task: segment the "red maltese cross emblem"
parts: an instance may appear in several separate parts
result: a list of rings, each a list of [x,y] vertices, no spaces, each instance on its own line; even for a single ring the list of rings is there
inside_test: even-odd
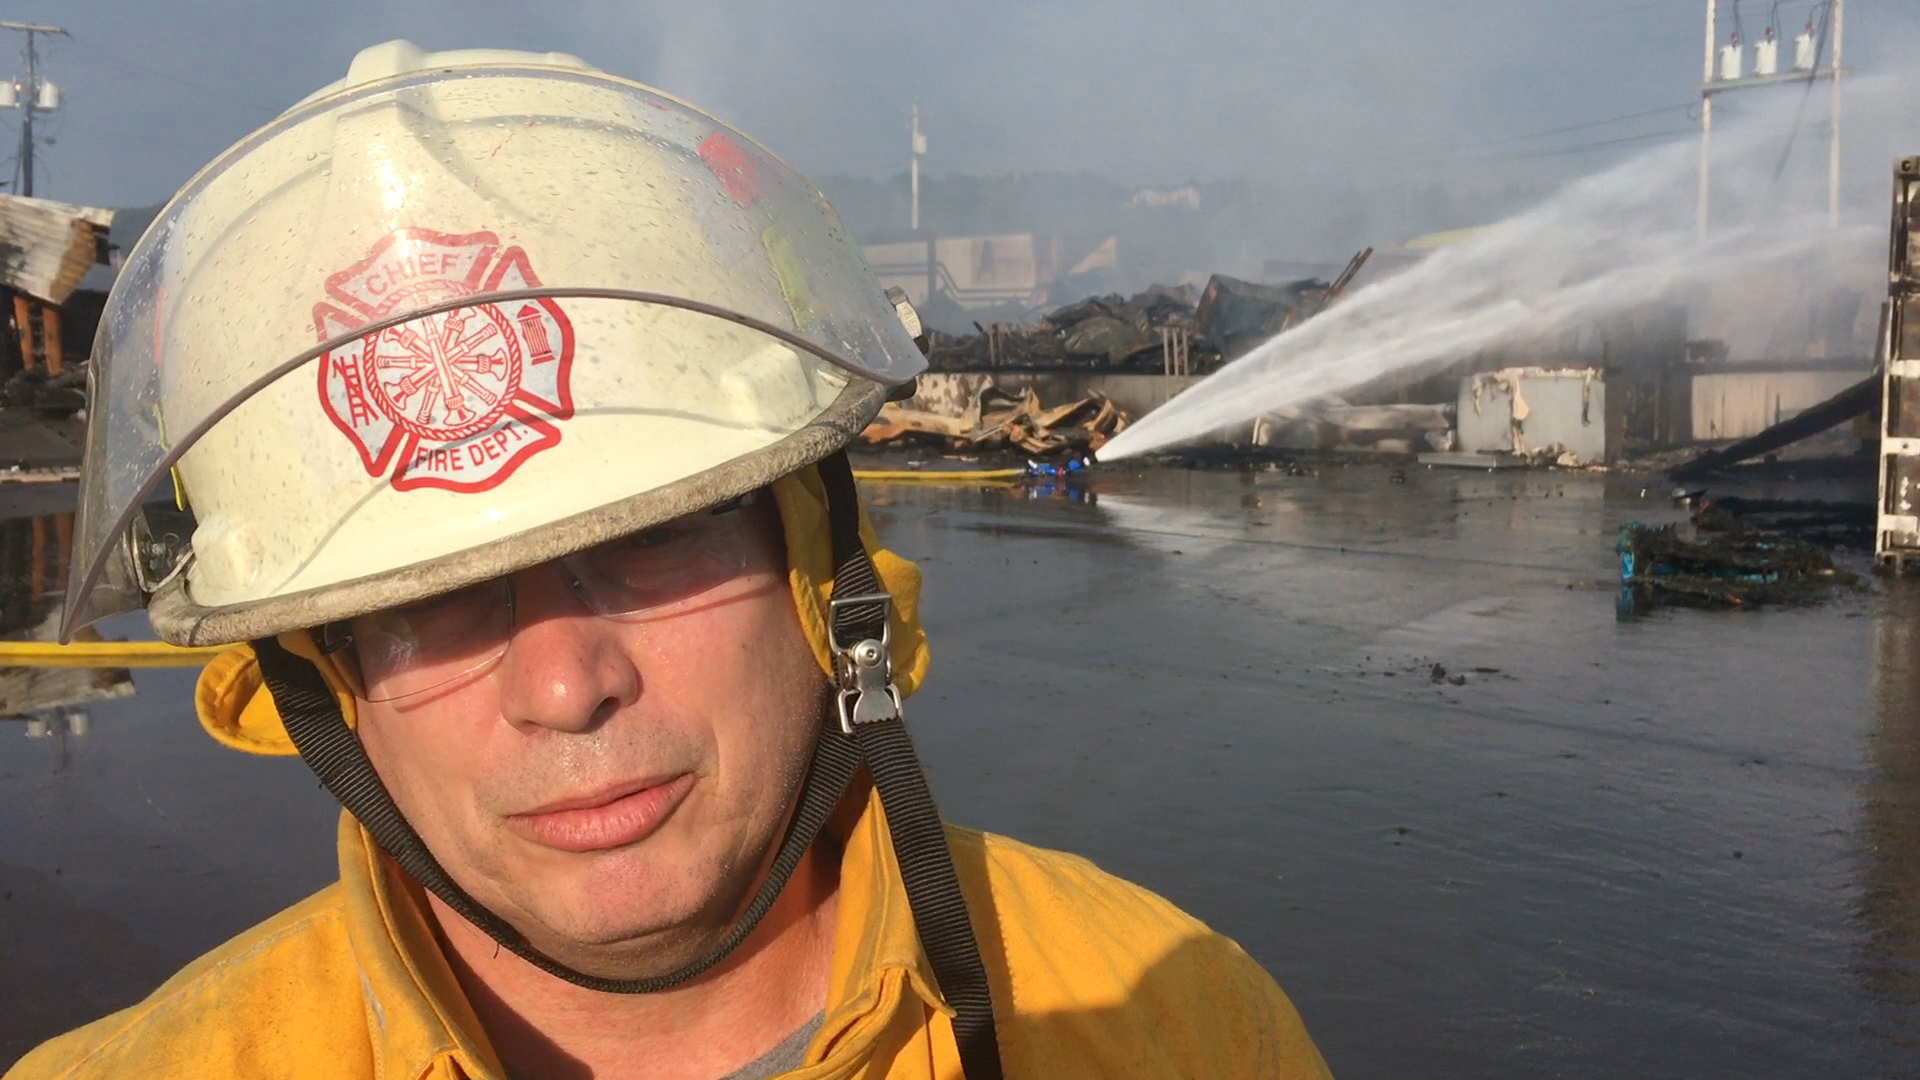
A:
[[[370,476],[388,476],[395,491],[434,488],[463,492],[485,491],[502,483],[529,457],[561,442],[559,423],[573,416],[569,379],[574,347],[573,327],[556,301],[542,298],[501,304],[481,303],[416,318],[345,343],[320,358],[319,397],[330,420],[355,446]],[[327,300],[314,305],[315,326],[323,342],[389,317],[471,295],[540,286],[525,252],[517,246],[504,248],[490,231],[456,235],[409,227],[379,240],[360,262],[326,279]]]

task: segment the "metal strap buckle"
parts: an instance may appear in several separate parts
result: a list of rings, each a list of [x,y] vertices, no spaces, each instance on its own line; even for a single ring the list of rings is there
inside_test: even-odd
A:
[[[881,641],[869,638],[837,654],[838,710],[842,732],[852,736],[856,725],[899,719],[902,714],[899,692],[891,677],[891,661],[888,649]]]
[[[842,644],[838,637],[839,630],[838,623],[842,608],[873,604],[882,606],[880,640],[883,645],[890,643],[890,631],[892,598],[889,593],[882,591],[873,593],[844,597],[832,597],[829,602],[829,630],[836,652],[843,652],[853,647]]]
[[[899,691],[892,680],[890,644],[892,596],[884,591],[830,599],[830,634],[835,652],[838,713],[842,731],[851,736],[855,725],[897,719],[902,715]],[[879,638],[865,637],[847,646],[839,640],[839,624],[842,609],[877,604],[881,609]]]

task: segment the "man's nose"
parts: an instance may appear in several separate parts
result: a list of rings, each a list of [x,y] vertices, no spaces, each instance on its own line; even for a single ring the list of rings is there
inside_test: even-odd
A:
[[[637,700],[642,686],[641,671],[623,640],[618,624],[592,613],[578,596],[565,569],[549,564],[514,574],[515,629],[499,672],[502,714],[507,721],[522,729],[542,728],[573,733],[590,730],[619,710]]]

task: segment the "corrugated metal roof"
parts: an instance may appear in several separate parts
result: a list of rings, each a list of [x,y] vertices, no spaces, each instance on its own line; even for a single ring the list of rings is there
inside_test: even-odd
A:
[[[0,284],[54,304],[62,304],[96,260],[100,239],[106,235],[114,217],[114,211],[27,197],[0,195]]]

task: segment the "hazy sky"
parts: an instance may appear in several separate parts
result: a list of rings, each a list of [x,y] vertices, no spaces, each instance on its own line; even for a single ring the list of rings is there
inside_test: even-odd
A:
[[[891,174],[904,168],[906,109],[916,98],[927,115],[932,172],[1018,172],[1081,168],[1149,184],[1195,178],[1286,179],[1308,189],[1428,172],[1463,184],[1551,178],[1590,169],[1634,144],[1591,149],[1591,144],[1688,129],[1701,67],[1701,0],[1216,0],[888,3],[835,0],[546,0],[536,3],[370,0],[33,0],[6,5],[5,18],[61,23],[73,34],[43,47],[42,71],[66,91],[36,185],[42,196],[115,207],[161,201],[213,155],[310,91],[340,76],[358,47],[399,36],[430,48],[489,46],[573,52],[602,68],[662,87],[733,121],[809,173]],[[1891,41],[1920,36],[1920,0],[1849,0],[1847,64],[1868,70],[1900,59]],[[1753,39],[1777,9],[1789,37],[1814,4],[1745,0],[1740,19]],[[1534,138],[1541,131],[1659,109],[1666,112]],[[10,149],[16,122],[8,113],[0,131]]]

